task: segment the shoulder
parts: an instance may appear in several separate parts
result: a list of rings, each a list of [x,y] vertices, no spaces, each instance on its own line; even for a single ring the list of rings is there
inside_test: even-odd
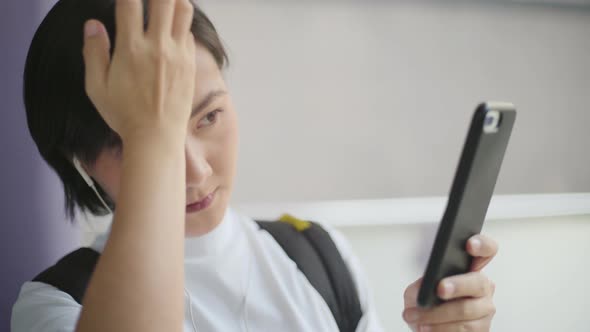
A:
[[[64,256],[56,263],[39,274],[30,282],[25,282],[22,286],[16,302],[13,307],[11,325],[13,332],[37,331],[74,331],[76,322],[81,310],[80,304],[87,282],[91,275],[99,253],[90,248],[79,248]]]
[[[38,282],[25,282],[22,286],[16,302],[13,307],[11,321],[11,331],[16,332],[43,331],[58,332],[74,331],[77,320],[80,313],[81,307],[69,294],[61,291],[54,287],[44,283]]]

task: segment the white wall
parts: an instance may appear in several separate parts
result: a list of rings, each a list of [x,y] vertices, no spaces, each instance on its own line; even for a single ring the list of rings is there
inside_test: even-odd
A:
[[[589,154],[583,153],[590,142],[588,96],[590,89],[590,9],[517,4],[500,1],[225,1],[203,0],[204,10],[210,15],[228,46],[232,63],[228,76],[239,114],[241,127],[241,146],[235,202],[265,201],[386,198],[447,194],[473,108],[481,100],[505,100],[514,102],[519,107],[519,113],[498,184],[496,193],[590,192]]]

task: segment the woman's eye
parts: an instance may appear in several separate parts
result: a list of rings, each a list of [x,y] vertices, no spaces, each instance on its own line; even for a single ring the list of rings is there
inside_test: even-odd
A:
[[[217,121],[218,113],[222,112],[219,109],[208,113],[205,117],[202,118],[198,125],[198,128],[209,126],[213,124]]]

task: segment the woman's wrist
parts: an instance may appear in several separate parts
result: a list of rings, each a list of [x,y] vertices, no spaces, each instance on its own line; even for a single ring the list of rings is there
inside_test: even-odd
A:
[[[163,153],[184,151],[184,146],[186,135],[186,128],[174,128],[170,129],[156,128],[146,129],[134,130],[121,136],[123,147],[123,155],[128,155],[136,151],[162,151]]]

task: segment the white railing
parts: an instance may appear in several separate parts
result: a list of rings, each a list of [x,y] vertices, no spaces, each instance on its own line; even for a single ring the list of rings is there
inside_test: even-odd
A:
[[[447,197],[425,197],[421,198],[407,198],[306,202],[284,202],[232,204],[236,210],[255,219],[276,220],[282,213],[288,213],[302,219],[317,220],[330,225],[347,227],[352,226],[387,225],[431,223],[438,222],[443,214]],[[534,194],[512,195],[498,195],[493,197],[489,207],[486,219],[491,220],[515,219],[590,214],[590,193],[565,193],[563,194]]]

